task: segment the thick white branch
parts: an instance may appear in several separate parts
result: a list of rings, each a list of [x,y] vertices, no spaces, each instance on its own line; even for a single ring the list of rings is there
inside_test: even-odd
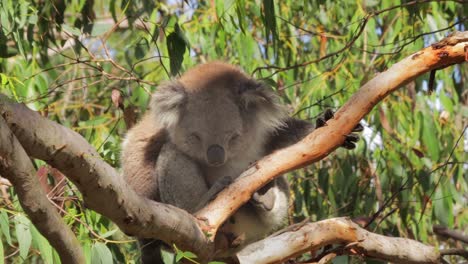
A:
[[[285,231],[281,231],[255,243],[249,245],[237,254],[240,263],[251,264],[280,263],[290,258],[307,251],[316,250],[327,245],[334,244],[342,244],[346,245],[346,251],[350,254],[357,254],[367,257],[390,261],[394,263],[440,263],[440,254],[435,248],[410,239],[388,237],[372,233],[360,227],[349,219],[345,218],[334,218],[312,223],[301,224],[294,226],[288,227]]]

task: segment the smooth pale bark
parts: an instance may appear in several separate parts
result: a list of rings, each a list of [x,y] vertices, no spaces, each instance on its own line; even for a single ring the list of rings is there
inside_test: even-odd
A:
[[[390,261],[393,263],[439,263],[440,259],[440,254],[434,247],[428,246],[413,240],[394,237],[388,237],[372,233],[360,227],[349,219],[345,218],[334,218],[312,223],[301,224],[287,228],[287,230],[274,234],[267,238],[249,245],[237,254],[240,263],[250,264],[281,263],[290,258],[307,251],[316,250],[331,244],[344,244],[346,253],[350,255],[357,254],[367,257]]]

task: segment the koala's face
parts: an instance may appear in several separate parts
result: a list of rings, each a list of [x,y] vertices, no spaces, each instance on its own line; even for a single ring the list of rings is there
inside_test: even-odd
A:
[[[271,89],[247,76],[235,67],[222,63],[209,63],[197,67],[184,74],[179,80],[161,85],[153,96],[151,108],[158,123],[165,127],[169,134],[171,142],[175,144],[180,150],[197,161],[209,166],[220,166],[244,153],[246,150],[261,147],[265,139],[271,131],[280,127],[287,116],[282,106],[278,104],[277,96]]]
[[[196,160],[209,166],[218,166],[222,165],[227,161],[242,153],[243,146],[246,147],[246,132],[244,129],[247,124],[244,119],[237,103],[221,90],[210,93],[194,94],[189,96],[184,109],[178,123],[169,131],[172,141],[180,150]]]

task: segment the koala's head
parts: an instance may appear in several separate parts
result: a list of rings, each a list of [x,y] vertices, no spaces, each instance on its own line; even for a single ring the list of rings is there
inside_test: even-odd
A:
[[[209,166],[219,166],[253,148],[261,147],[265,141],[269,133],[282,126],[287,115],[285,110],[279,103],[277,95],[266,85],[250,78],[238,69],[230,65],[218,62],[213,62],[198,66],[187,72],[178,80],[166,83],[160,86],[153,96],[150,107],[158,123],[165,127],[168,132],[171,141],[183,152],[196,160]]]

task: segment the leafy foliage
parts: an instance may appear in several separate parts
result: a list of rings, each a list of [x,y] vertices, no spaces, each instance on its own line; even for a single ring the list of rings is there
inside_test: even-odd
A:
[[[455,1],[271,1],[220,0],[210,1],[105,1],[83,0],[55,1],[3,0],[0,4],[0,91],[38,111],[49,118],[79,132],[98,149],[104,159],[118,168],[120,143],[130,121],[145,110],[150,94],[160,83],[197,64],[211,60],[223,60],[239,65],[248,72],[270,84],[277,90],[296,116],[311,120],[326,108],[338,108],[365,82],[394,63],[437,40],[454,30],[467,30],[468,4]],[[355,151],[339,150],[320,162],[289,174],[294,200],[291,218],[296,221],[309,217],[314,220],[347,215],[367,223],[370,229],[382,234],[414,238],[433,245],[453,246],[451,241],[439,242],[432,232],[432,225],[439,224],[456,229],[466,228],[468,217],[466,205],[467,181],[467,135],[468,99],[467,90],[468,72],[463,64],[438,71],[433,94],[428,94],[428,76],[422,76],[387,98],[365,118],[366,129],[362,140]],[[60,209],[65,221],[79,237],[89,263],[138,262],[137,246],[105,218],[84,208],[80,201],[80,195],[72,184],[61,184],[48,168],[43,183],[51,192],[50,198]],[[3,191],[0,201],[0,264],[4,258],[9,263],[42,261],[48,263],[59,263],[57,254],[23,214],[12,188],[0,184]],[[177,258],[192,259],[190,252],[178,251]],[[46,166],[42,161],[35,161],[38,171]],[[348,257],[341,257],[337,262],[348,263]],[[120,91],[115,99],[111,98],[114,90]]]

